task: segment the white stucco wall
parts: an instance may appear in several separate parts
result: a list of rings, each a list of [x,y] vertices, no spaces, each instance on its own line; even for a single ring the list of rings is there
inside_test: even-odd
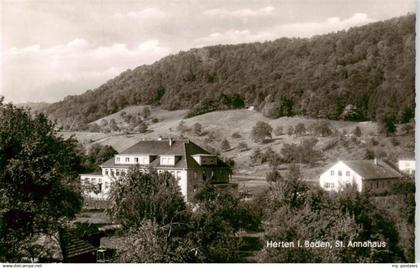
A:
[[[181,170],[176,177],[178,179],[178,183],[181,189],[181,192],[186,200],[187,197],[188,191],[188,180],[187,171],[185,170]]]
[[[95,199],[107,199],[109,196],[111,185],[112,182],[117,179],[117,181],[122,174],[122,172],[127,172],[127,168],[102,168],[102,174],[81,174],[80,178],[82,186],[86,185],[85,182],[87,177],[89,179],[89,183],[93,185],[98,186],[99,183],[102,184],[101,188],[101,192],[97,193],[90,191],[85,191],[85,194],[89,197]],[[158,169],[157,172],[159,173],[167,171],[167,172],[171,173],[174,177],[178,179],[178,184],[180,188],[182,194],[187,200],[188,188],[188,175],[187,170],[177,169]]]
[[[123,172],[127,173],[128,172],[128,168],[102,168],[102,176],[115,177],[119,178],[122,174],[123,176]]]
[[[115,163],[118,164],[125,164],[134,165],[138,164],[142,165],[146,165],[150,164],[150,157],[149,155],[135,154],[117,154],[119,155],[115,155]]]
[[[415,167],[416,163],[415,160],[399,160],[398,162],[398,166],[399,170],[407,173],[412,174],[414,173],[416,168]]]
[[[320,187],[328,191],[338,191],[342,188],[346,186],[347,183],[351,184],[355,183],[359,192],[361,192],[363,187],[362,178],[355,172],[341,161],[340,161],[320,175]],[[341,177],[339,174],[341,171]],[[332,170],[334,174],[331,173]]]
[[[84,194],[91,198],[96,199],[106,199],[108,196],[110,191],[111,185],[111,178],[107,176],[88,174],[82,174],[81,177],[81,183],[82,187],[86,187],[90,186],[99,187],[99,183],[101,186],[101,191],[88,191],[87,188],[84,192]],[[88,180],[89,184],[86,183],[86,180]]]

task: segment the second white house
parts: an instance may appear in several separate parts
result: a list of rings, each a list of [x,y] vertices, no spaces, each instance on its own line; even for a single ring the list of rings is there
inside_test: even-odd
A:
[[[339,191],[349,185],[356,185],[358,191],[360,192],[367,189],[378,190],[386,189],[400,178],[403,177],[401,173],[389,164],[376,160],[349,160],[351,161],[340,160],[326,169],[320,176],[319,183],[322,188],[328,191]]]

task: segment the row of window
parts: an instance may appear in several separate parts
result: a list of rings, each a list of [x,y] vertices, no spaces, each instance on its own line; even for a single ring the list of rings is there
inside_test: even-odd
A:
[[[174,157],[160,157],[160,165],[172,165],[176,164],[174,162]]]
[[[102,191],[102,185],[104,185],[104,189],[109,189],[110,185],[110,183],[106,181],[107,182],[102,183],[102,178],[98,178],[96,181],[97,178],[84,178],[82,181],[82,185],[85,184],[85,185],[92,184],[96,186],[98,186],[99,190]]]
[[[166,171],[168,172],[173,176],[177,178],[179,178],[181,176],[181,172],[179,169],[178,171],[170,170],[171,171]],[[158,174],[166,172],[163,170],[158,170],[158,172],[157,170]]]
[[[333,182],[325,182],[324,184],[324,188],[335,188],[335,183]],[[346,182],[344,186],[345,187],[350,187],[352,184],[350,182]],[[339,185],[342,187],[343,187],[340,183]]]
[[[335,171],[333,170],[331,170],[330,173],[331,176],[334,176],[335,175]],[[340,169],[337,173],[338,176],[342,176],[342,172]],[[346,176],[350,176],[350,171],[347,171],[345,172]]]
[[[121,176],[126,175],[126,171],[122,169],[123,170],[117,169],[104,169],[104,174],[106,175],[117,176]]]
[[[90,178],[87,177],[83,179],[82,182],[82,183],[89,184],[87,183],[91,183],[95,184],[96,182],[101,183],[102,183],[102,178]],[[98,179],[98,181],[96,180]]]
[[[367,183],[367,188],[370,189],[379,189],[387,187],[392,184],[392,182],[388,180],[383,180],[379,181],[376,181]]]
[[[335,186],[334,182],[326,182],[325,184],[324,182],[324,187],[327,188],[335,188]]]
[[[146,165],[150,164],[150,160],[148,156],[146,157],[124,157],[124,163],[132,163],[137,164]],[[160,156],[160,165],[174,165],[175,163],[175,157],[173,156]],[[116,163],[122,163],[122,161],[121,157],[116,157]]]
[[[141,164],[149,164],[149,158],[148,156],[144,156],[142,157],[135,157],[129,158],[131,157],[125,157],[124,160],[125,163],[129,163],[131,162]],[[121,157],[116,157],[116,163],[121,163],[122,161]]]
[[[127,171],[124,169],[104,169],[104,174],[107,175],[118,176],[122,176],[127,174]],[[176,170],[178,171],[171,170],[173,171],[167,171],[170,173],[174,176],[177,177],[179,177],[181,173],[181,170]],[[158,173],[162,173],[166,171],[163,170],[158,170]],[[146,172],[148,170],[144,169],[141,169],[142,172]]]

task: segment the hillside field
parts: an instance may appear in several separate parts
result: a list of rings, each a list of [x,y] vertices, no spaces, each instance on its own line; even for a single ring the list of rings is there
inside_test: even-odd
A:
[[[151,113],[147,121],[148,129],[146,133],[124,133],[125,123],[121,115],[124,110],[126,114],[137,115],[145,106],[130,106],[118,112],[93,122],[99,124],[102,119],[110,120],[114,119],[122,131],[109,133],[89,132],[60,132],[66,138],[72,135],[88,149],[92,144],[110,145],[120,152],[143,139],[155,139],[159,137],[186,137],[210,151],[219,153],[222,158],[229,158],[235,160],[234,175],[234,181],[238,182],[241,189],[246,188],[250,190],[260,189],[266,184],[265,176],[270,169],[267,163],[260,165],[251,162],[250,157],[255,149],[265,150],[270,148],[279,154],[284,144],[299,143],[305,139],[314,138],[314,134],[309,133],[297,136],[287,134],[288,128],[303,123],[307,129],[313,124],[319,122],[320,120],[296,116],[273,119],[266,118],[259,112],[243,109],[212,112],[194,117],[183,119],[188,110],[169,111],[156,107],[150,107]],[[397,135],[393,137],[378,136],[378,125],[374,122],[360,122],[338,121],[328,120],[333,133],[326,137],[315,137],[318,141],[314,148],[322,152],[321,160],[312,165],[300,165],[305,180],[315,182],[325,166],[338,159],[364,159],[367,149],[372,151],[377,155],[392,160],[413,155],[414,149],[414,137],[410,135]],[[257,143],[251,140],[251,130],[258,121],[266,122],[272,126],[273,130],[280,126],[284,129],[282,135],[273,135],[271,140],[265,143]],[[194,133],[193,126],[197,123],[201,124],[202,128],[201,135]],[[222,150],[220,145],[225,138],[230,143],[230,149]],[[361,131],[361,136],[357,137],[352,134],[357,125]],[[244,150],[237,147],[240,142],[246,142],[248,149]],[[281,173],[287,170],[287,164],[283,164],[278,167]],[[156,123],[151,122],[153,118],[158,119]],[[183,122],[182,131],[178,126]]]

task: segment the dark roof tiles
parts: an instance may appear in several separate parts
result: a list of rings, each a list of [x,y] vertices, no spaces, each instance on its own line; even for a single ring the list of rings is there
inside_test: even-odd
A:
[[[344,165],[345,164],[357,173],[364,179],[374,179],[393,178],[397,178],[402,177],[401,173],[392,167],[388,164],[382,161],[377,161],[377,165],[373,160],[351,160],[349,161],[343,161]]]
[[[120,155],[129,154],[142,154],[156,156],[149,165],[144,167],[174,168],[183,169],[189,168],[192,169],[199,168],[203,168],[193,159],[192,155],[207,155],[210,153],[189,140],[173,140],[170,145],[169,140],[154,140],[152,141],[141,141],[120,153]],[[176,159],[175,166],[166,166],[160,165],[160,155],[173,155],[178,156]],[[113,157],[99,166],[104,167],[128,168],[133,165],[121,164],[115,164],[115,158]],[[218,158],[217,165],[211,167],[226,168],[230,167]]]
[[[135,154],[144,153],[150,155],[183,155],[184,150],[183,145],[189,141],[176,140],[172,141],[171,146],[168,140],[150,140],[148,141],[141,141],[137,143],[120,153],[121,155],[128,154]]]

